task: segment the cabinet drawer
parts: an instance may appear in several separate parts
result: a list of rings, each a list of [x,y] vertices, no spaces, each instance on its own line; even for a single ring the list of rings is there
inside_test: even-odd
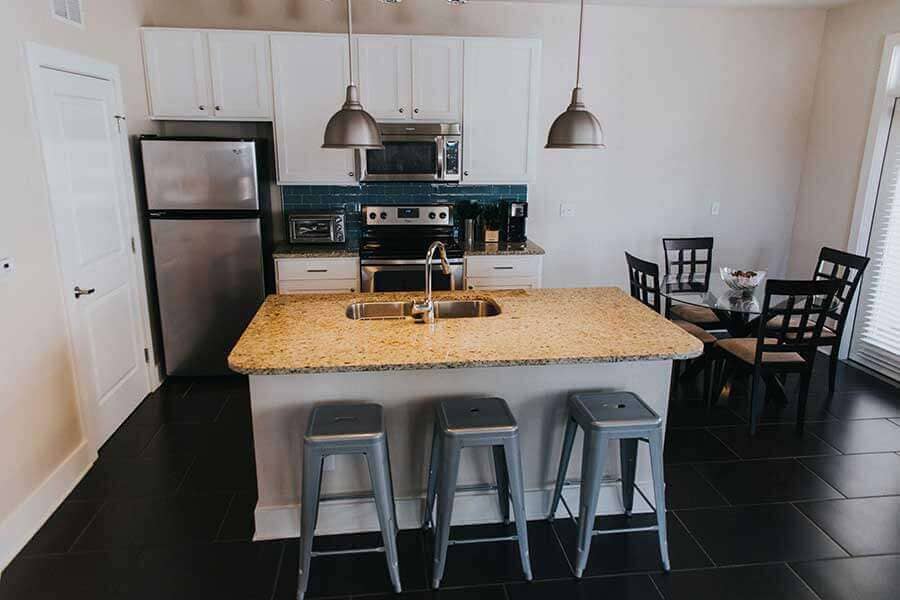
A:
[[[468,257],[466,265],[466,276],[470,278],[480,278],[487,277],[491,278],[504,277],[536,277],[540,275],[541,267],[541,256],[484,256],[482,257]]]
[[[466,279],[466,288],[469,290],[497,290],[534,289],[541,288],[539,279],[535,277],[504,277],[474,278],[470,277]]]
[[[325,293],[352,293],[358,291],[357,279],[314,279],[312,280],[279,280],[277,288],[278,294],[302,294]]]
[[[324,258],[320,259],[276,259],[276,277],[279,281],[286,280],[314,280],[357,279],[359,274],[358,260],[354,258]]]

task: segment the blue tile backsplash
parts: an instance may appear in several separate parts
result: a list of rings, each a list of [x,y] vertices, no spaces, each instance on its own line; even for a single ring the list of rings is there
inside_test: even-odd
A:
[[[471,201],[486,204],[496,203],[503,200],[527,201],[527,185],[466,185],[420,182],[399,183],[395,182],[364,183],[354,186],[282,186],[283,209],[285,214],[300,210],[306,211],[324,209],[331,210],[344,208],[348,216],[347,223],[348,242],[352,245],[358,241],[360,225],[360,206],[365,205],[444,204]]]

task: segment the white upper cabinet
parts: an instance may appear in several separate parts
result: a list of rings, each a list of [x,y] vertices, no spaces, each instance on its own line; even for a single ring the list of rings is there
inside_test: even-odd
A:
[[[209,118],[213,116],[213,105],[211,94],[205,33],[192,30],[163,30],[143,30],[143,47],[151,116],[159,118]]]
[[[358,41],[359,63],[359,82],[362,105],[377,120],[405,120],[411,118],[412,113],[411,100],[411,45],[408,37],[385,36],[361,36]]]
[[[163,119],[272,120],[272,88],[270,75],[268,33],[162,29],[143,29],[143,40],[146,75],[148,84],[151,118]]]
[[[462,78],[463,43],[461,39],[449,38],[417,37],[412,39],[412,102],[414,119],[451,122],[459,122],[461,116],[463,83]]]
[[[463,178],[465,182],[513,183],[534,180],[536,167],[538,98],[540,59],[540,40],[511,39],[469,38],[464,41],[464,87],[465,91],[463,125]]]
[[[462,40],[456,38],[365,35],[359,37],[359,81],[363,106],[378,121],[403,121],[415,119],[433,121],[457,122],[461,119],[462,95],[462,65],[463,49]]]
[[[329,119],[344,103],[349,74],[347,37],[340,35],[280,33],[271,35],[272,67],[274,86],[275,126],[278,184],[352,184],[356,183],[353,150],[321,149],[325,127]]]
[[[229,32],[223,31],[208,33],[208,42],[215,115],[220,118],[231,119],[257,118],[262,119],[270,119],[272,115],[272,91],[269,58],[269,41],[267,35],[253,32]]]

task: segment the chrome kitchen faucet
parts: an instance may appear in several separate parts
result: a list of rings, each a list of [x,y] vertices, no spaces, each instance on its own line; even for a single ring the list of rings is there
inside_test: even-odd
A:
[[[439,249],[442,272],[446,275],[450,275],[451,271],[450,265],[447,257],[445,245],[440,241],[434,241],[429,247],[426,255],[425,264],[425,292],[426,296],[423,302],[414,304],[411,312],[414,319],[421,322],[428,323],[434,323],[435,319],[435,314],[434,305],[432,297],[432,265],[435,251]]]

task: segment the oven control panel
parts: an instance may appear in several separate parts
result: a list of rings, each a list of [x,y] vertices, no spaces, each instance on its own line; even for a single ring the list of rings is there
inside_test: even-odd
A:
[[[421,206],[362,206],[366,226],[397,225],[448,226],[453,225],[452,205],[425,205]]]

